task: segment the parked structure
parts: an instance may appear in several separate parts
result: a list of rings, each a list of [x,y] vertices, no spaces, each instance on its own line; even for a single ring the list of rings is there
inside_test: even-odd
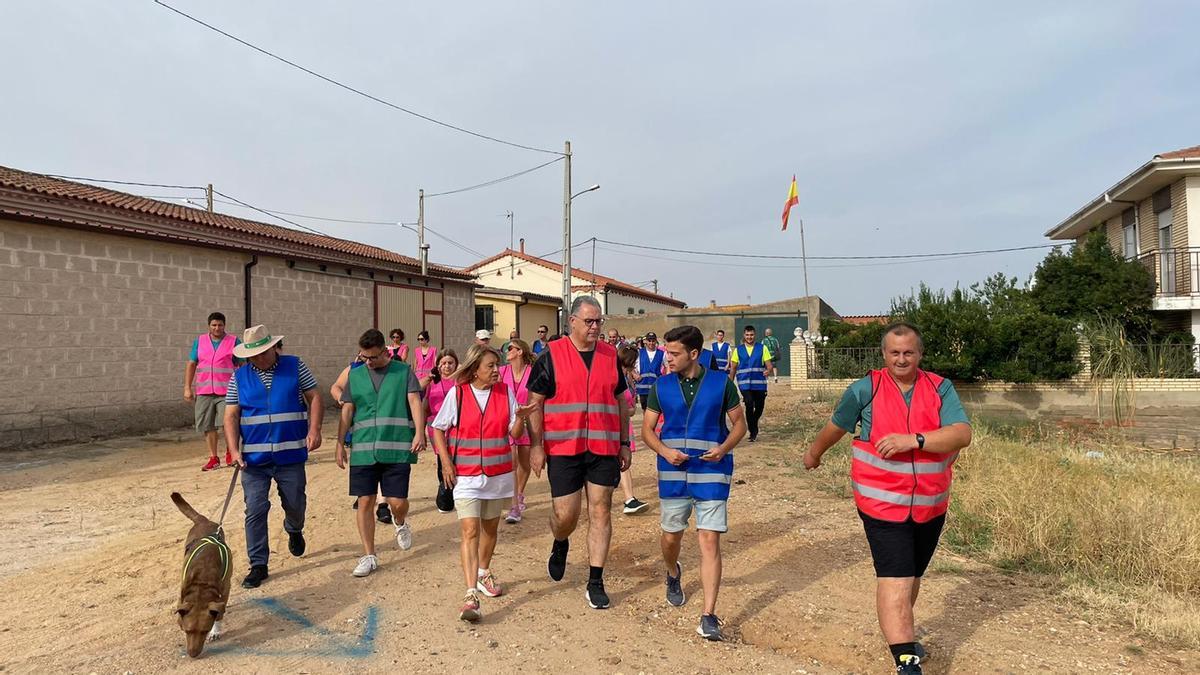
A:
[[[518,250],[506,249],[500,253],[464,269],[478,275],[479,283],[491,288],[507,289],[540,295],[562,298],[562,265],[526,253],[523,239]],[[635,316],[687,307],[683,301],[582,269],[572,268],[572,298],[589,295],[597,299],[605,315]],[[522,321],[523,336],[525,327]]]
[[[536,330],[539,325],[545,325],[553,332],[560,332],[558,325],[561,306],[560,297],[500,288],[484,287],[475,290],[475,328],[488,330],[500,340],[495,343],[498,348],[503,340],[507,340],[512,330],[516,330],[522,338],[531,343],[536,339]],[[482,281],[489,280],[485,276]]]
[[[204,330],[205,317],[214,310],[227,314],[229,332],[239,335],[245,326],[263,322],[285,337],[284,351],[302,356],[326,390],[353,353],[358,335],[367,327],[402,328],[411,335],[427,329],[436,345],[468,346],[474,330],[473,274],[440,265],[429,265],[427,276],[421,276],[419,261],[380,248],[16,170],[0,166],[0,374],[9,385],[0,394],[0,448],[90,438],[188,424],[193,410],[182,399],[183,368],[191,341]]]
[[[1200,145],[1158,155],[1093,199],[1065,220],[1046,232],[1046,236],[1055,240],[1081,240],[1094,230],[1104,231],[1112,248],[1129,259],[1136,259],[1153,271],[1158,286],[1153,306],[1173,328],[1190,331],[1200,343]]]

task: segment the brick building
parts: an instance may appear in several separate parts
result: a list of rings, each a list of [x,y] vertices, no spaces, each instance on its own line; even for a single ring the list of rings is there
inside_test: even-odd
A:
[[[273,333],[285,335],[285,351],[300,356],[311,366],[324,392],[355,351],[357,338],[367,327],[404,328],[412,345],[419,329],[430,330],[435,344],[461,347],[470,344],[474,327],[473,274],[431,263],[422,277],[418,260],[380,248],[0,167],[0,381],[0,450],[55,441],[79,440],[190,424],[193,410],[182,398],[183,371],[191,341],[204,331],[207,314],[219,310],[228,317],[228,330],[238,335],[246,325],[265,323]]]

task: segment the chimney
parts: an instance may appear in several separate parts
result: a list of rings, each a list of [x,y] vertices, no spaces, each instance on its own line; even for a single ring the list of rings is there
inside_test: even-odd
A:
[[[519,250],[521,254],[525,254],[525,240],[524,238],[520,238],[519,243]]]
[[[712,308],[716,308],[717,304],[715,300],[710,300],[709,307]]]

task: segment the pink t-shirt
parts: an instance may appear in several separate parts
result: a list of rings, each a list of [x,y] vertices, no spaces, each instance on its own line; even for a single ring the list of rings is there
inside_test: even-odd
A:
[[[515,382],[511,365],[505,365],[500,368],[499,376],[499,380],[508,386],[510,390],[514,392],[516,400],[518,405],[524,405],[528,403],[529,393],[527,386],[531,370],[530,366],[526,365],[519,382]],[[530,445],[531,441],[527,433],[519,438],[514,440],[514,445]]]
[[[430,413],[427,417],[427,420],[430,424],[435,419],[443,404],[448,392],[454,388],[455,384],[452,379],[444,378],[438,382],[430,384],[427,390],[427,397]],[[431,439],[433,432],[432,426],[427,423],[427,438]]]

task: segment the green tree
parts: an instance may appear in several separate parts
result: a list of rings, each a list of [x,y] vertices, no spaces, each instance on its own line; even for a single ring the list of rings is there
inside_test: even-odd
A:
[[[916,293],[911,296],[893,300],[892,313],[894,317],[901,317],[919,327],[922,332],[925,349],[922,367],[955,380],[974,380],[985,376],[990,338],[989,318],[986,305],[975,292],[959,288],[934,291],[922,283]]]
[[[1152,336],[1154,323],[1151,317],[1151,307],[1156,288],[1152,272],[1139,262],[1124,259],[1111,248],[1105,235],[1097,229],[1067,254],[1055,249],[1040,263],[1035,273],[1031,297],[1041,312],[1076,322],[1089,322],[1099,317],[1108,317],[1120,323],[1132,338],[1145,340]]]

